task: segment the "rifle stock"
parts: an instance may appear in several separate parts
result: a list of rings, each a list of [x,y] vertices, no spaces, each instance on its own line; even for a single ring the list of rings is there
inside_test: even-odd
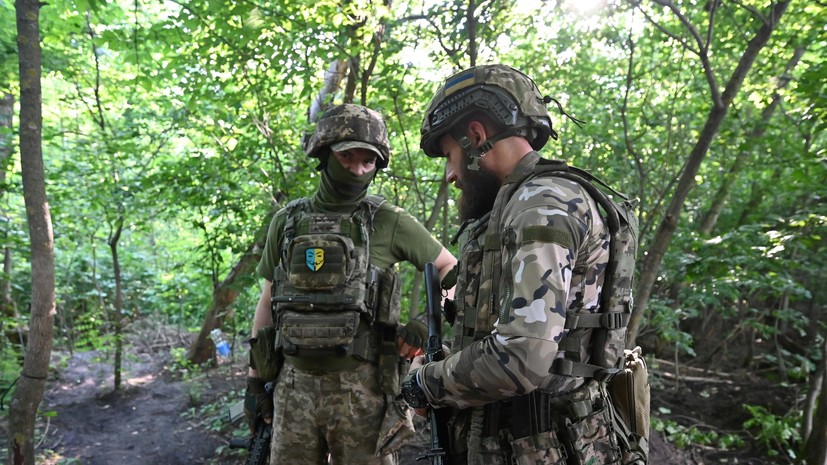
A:
[[[428,337],[425,353],[426,362],[442,361],[445,357],[442,347],[441,293],[439,276],[434,263],[427,263],[424,267],[426,294]],[[428,459],[431,465],[450,465],[446,452],[446,448],[448,444],[448,421],[452,412],[446,408],[431,408],[428,413],[430,425],[430,448],[427,454],[416,459],[419,460]]]

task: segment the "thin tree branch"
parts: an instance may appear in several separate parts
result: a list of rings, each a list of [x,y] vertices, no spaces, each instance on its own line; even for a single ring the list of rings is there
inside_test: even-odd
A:
[[[699,48],[698,55],[701,61],[704,73],[707,79],[711,94],[711,99],[714,105],[719,108],[723,107],[720,91],[709,58],[707,46],[697,30],[691,22],[671,0],[654,0],[654,2],[670,9],[689,33],[693,37]],[[709,29],[711,34],[712,26],[712,19],[710,19],[710,24]]]
[[[746,10],[754,17],[758,20],[762,22],[765,26],[769,26],[770,24],[766,17],[763,15],[755,8],[745,4],[739,0],[730,0],[734,3],[745,10]]]

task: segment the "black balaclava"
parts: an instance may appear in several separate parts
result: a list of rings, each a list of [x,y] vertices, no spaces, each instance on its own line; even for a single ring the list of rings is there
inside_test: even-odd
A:
[[[320,183],[318,188],[311,198],[311,203],[316,210],[332,212],[351,211],[357,205],[366,198],[368,188],[376,173],[376,169],[360,176],[356,176],[344,167],[335,156],[329,154],[326,161],[322,163]]]

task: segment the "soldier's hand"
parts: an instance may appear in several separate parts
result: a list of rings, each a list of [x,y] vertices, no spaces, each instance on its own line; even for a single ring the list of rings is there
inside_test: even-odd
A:
[[[418,355],[411,360],[411,365],[409,371],[410,372],[420,368],[425,365],[425,357],[422,355]],[[423,408],[415,408],[414,411],[417,415],[425,417],[428,411],[428,407]]]
[[[403,327],[399,327],[397,331],[397,347],[400,355],[405,358],[410,359],[423,354],[424,350],[423,346],[428,337],[428,333],[427,326],[419,320],[411,320]]]
[[[272,421],[273,411],[273,400],[272,396],[266,392],[264,380],[260,378],[248,377],[244,403],[244,411],[251,432],[255,434],[257,414],[261,416],[268,424]]]

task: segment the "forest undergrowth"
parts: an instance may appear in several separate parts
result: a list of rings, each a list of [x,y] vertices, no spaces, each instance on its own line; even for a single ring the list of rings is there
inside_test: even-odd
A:
[[[110,354],[105,350],[68,350],[58,346],[53,352],[49,380],[38,420],[37,463],[45,465],[164,464],[244,464],[243,451],[229,449],[227,443],[232,436],[245,436],[247,427],[228,423],[227,407],[243,398],[246,354],[236,337],[233,354],[227,359],[215,360],[206,368],[187,365],[186,354],[191,335],[177,328],[141,321],[129,327],[122,389],[113,390],[113,372]],[[650,464],[746,464],[755,465],[792,463],[781,439],[791,427],[785,417],[803,397],[803,387],[773,383],[755,374],[714,372],[649,356],[653,427],[650,449]],[[425,421],[417,421],[419,433],[400,453],[400,465],[413,465],[426,447],[428,433]],[[5,446],[7,411],[3,411],[0,432]]]

